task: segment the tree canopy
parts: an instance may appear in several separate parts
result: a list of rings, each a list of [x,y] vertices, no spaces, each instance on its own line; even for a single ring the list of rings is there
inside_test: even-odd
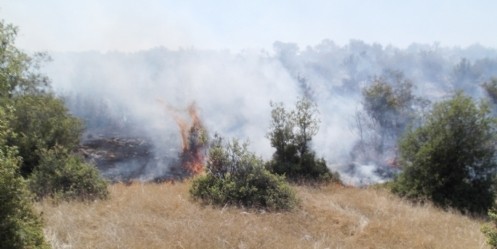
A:
[[[18,49],[15,45],[15,40],[17,33],[17,28],[0,20],[0,207],[0,248],[42,248],[46,247],[43,237],[41,218],[32,210],[33,195],[29,190],[33,191],[40,197],[56,192],[65,197],[84,199],[106,198],[107,194],[107,184],[102,178],[94,166],[86,164],[73,153],[79,141],[83,126],[81,122],[69,113],[62,100],[51,93],[48,78],[39,71],[40,64],[48,58],[43,54],[35,54],[31,56]]]
[[[428,116],[424,125],[407,133],[400,142],[400,161],[403,171],[395,181],[393,191],[408,198],[421,200],[426,199],[432,200],[436,204],[443,207],[452,207],[462,211],[475,212],[486,212],[493,203],[494,199],[493,181],[497,165],[495,159],[495,120],[489,116],[489,107],[484,104],[476,105],[471,98],[459,92],[453,98],[434,105],[433,109]]]

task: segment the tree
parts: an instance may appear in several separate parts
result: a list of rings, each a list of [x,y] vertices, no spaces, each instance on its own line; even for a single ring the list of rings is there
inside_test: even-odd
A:
[[[38,72],[40,62],[47,59],[46,55],[41,53],[36,54],[32,57],[16,48],[14,44],[17,33],[17,28],[10,24],[6,24],[2,21],[0,21],[0,101],[2,102],[16,95],[23,94],[30,94],[43,92],[48,87],[48,78]]]
[[[461,89],[470,94],[474,96],[477,89],[477,85],[473,82],[478,82],[482,72],[478,72],[474,66],[471,61],[463,57],[458,64],[454,65],[451,76],[451,80],[455,89]]]
[[[426,199],[431,200],[438,206],[455,208],[464,212],[479,213],[486,212],[494,201],[493,181],[496,169],[495,152],[495,120],[489,116],[489,109],[485,104],[476,105],[471,98],[459,92],[452,98],[435,105],[428,116],[425,124],[418,128],[407,133],[400,142],[400,161],[403,171],[394,181],[393,192],[405,197],[418,200]]]
[[[49,248],[44,241],[41,218],[33,211],[31,194],[28,189],[25,181],[19,173],[20,160],[15,149],[6,145],[6,140],[12,131],[9,129],[7,120],[10,114],[0,106],[0,211],[0,248]]]
[[[270,140],[271,144],[276,150],[273,156],[273,160],[268,164],[268,168],[273,172],[281,175],[285,175],[292,180],[298,181],[303,180],[338,180],[337,176],[332,174],[327,167],[324,159],[316,159],[315,153],[311,149],[312,137],[317,134],[319,127],[319,120],[317,116],[318,112],[316,104],[306,97],[302,97],[297,101],[295,110],[287,111],[281,103],[271,103],[272,108],[270,129],[267,136]]]
[[[297,148],[298,153],[301,157],[309,153],[310,149],[310,145],[312,137],[316,135],[319,129],[319,123],[320,121],[317,116],[318,112],[316,104],[309,99],[304,97],[297,101],[296,106],[293,117],[295,125],[294,134],[295,144]]]
[[[426,104],[426,100],[415,97],[412,92],[413,88],[412,82],[404,77],[401,72],[393,71],[387,71],[380,77],[375,78],[370,86],[364,88],[362,92],[364,110],[371,119],[378,124],[379,132],[381,136],[392,137],[396,138],[401,134],[409,123],[413,121],[416,117],[415,113],[418,109],[422,109]]]
[[[17,28],[0,20],[0,105],[13,107],[14,113],[9,125],[17,136],[7,140],[8,145],[17,147],[22,160],[21,172],[24,176],[28,176],[37,164],[39,159],[38,150],[43,148],[48,149],[57,144],[72,149],[79,143],[79,136],[82,130],[82,125],[80,121],[69,114],[62,101],[49,92],[49,79],[39,72],[41,62],[47,58],[44,54],[37,54],[30,56],[16,48],[14,44],[17,33]]]
[[[364,87],[362,91],[363,101],[363,110],[356,113],[356,126],[358,130],[359,139],[353,147],[351,154],[355,162],[364,163],[373,163],[377,166],[376,173],[385,177],[393,177],[399,169],[390,166],[396,166],[397,143],[398,139],[409,126],[414,126],[419,125],[426,107],[429,103],[427,100],[417,97],[413,94],[413,83],[403,75],[403,73],[396,71],[387,70],[380,76],[373,79],[371,85]]]
[[[30,56],[21,51],[14,45],[17,29],[13,26],[0,21],[0,107],[9,110],[9,115],[4,121],[9,132],[4,136],[5,144],[8,148],[15,148],[20,166],[18,170],[24,178],[28,179],[32,177],[32,172],[43,164],[42,170],[38,171],[37,175],[44,175],[40,182],[50,179],[62,179],[66,181],[70,180],[70,188],[61,188],[61,192],[69,191],[85,195],[95,189],[106,188],[106,184],[93,166],[78,161],[71,154],[79,143],[83,126],[80,121],[69,113],[62,100],[58,98],[50,91],[48,78],[39,72],[40,63],[47,58],[42,54],[37,54]],[[58,156],[51,156],[50,152],[63,150],[68,153],[56,153]],[[31,179],[32,183],[38,179]]]
[[[497,78],[495,77],[494,77],[489,80],[483,83],[482,86],[486,92],[492,103],[495,105],[497,104]]]
[[[284,181],[283,177],[272,174],[264,167],[264,161],[248,150],[248,143],[241,143],[235,139],[229,142],[225,142],[221,137],[215,136],[210,148],[206,168],[206,174],[198,177],[193,180],[190,192],[193,197],[207,203],[219,205],[224,205],[229,204],[252,208],[262,208],[270,210],[289,210],[295,208],[298,201],[293,191],[288,184]]]

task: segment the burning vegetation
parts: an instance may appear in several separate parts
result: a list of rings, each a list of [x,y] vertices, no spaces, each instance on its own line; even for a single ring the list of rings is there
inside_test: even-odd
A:
[[[199,117],[197,108],[194,102],[188,106],[187,111],[191,120],[191,123],[189,123],[179,115],[178,111],[167,106],[168,111],[172,113],[175,120],[180,130],[182,142],[181,164],[184,170],[186,170],[189,174],[194,175],[199,173],[203,170],[206,156],[206,150],[208,146],[208,135]]]
[[[106,178],[112,181],[123,181],[125,182],[133,180],[154,181],[160,181],[176,179],[180,179],[200,173],[203,170],[208,142],[208,136],[206,131],[199,116],[196,104],[192,103],[185,109],[176,109],[160,101],[164,106],[167,111],[174,119],[178,126],[181,139],[181,148],[169,148],[169,150],[159,150],[155,149],[151,140],[144,137],[136,136],[125,136],[126,131],[89,135],[79,148],[79,154],[83,156],[86,160],[95,164]]]

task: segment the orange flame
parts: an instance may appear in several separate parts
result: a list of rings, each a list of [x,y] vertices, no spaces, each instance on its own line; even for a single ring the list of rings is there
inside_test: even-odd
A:
[[[174,108],[167,104],[163,101],[159,100],[159,102],[163,104],[166,110],[171,114],[178,126],[182,142],[182,150],[181,159],[183,168],[190,174],[197,174],[203,171],[205,160],[205,153],[207,145],[207,136],[206,131],[199,117],[196,104],[193,102],[186,108],[192,123],[188,123],[181,115],[182,111]]]

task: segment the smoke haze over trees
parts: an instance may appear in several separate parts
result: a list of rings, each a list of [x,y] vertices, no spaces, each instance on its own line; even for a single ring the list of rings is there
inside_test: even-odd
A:
[[[174,119],[159,105],[158,100],[163,100],[175,108],[184,109],[193,101],[197,104],[203,121],[207,129],[231,137],[248,138],[251,142],[251,149],[268,160],[273,152],[265,135],[269,127],[270,101],[291,105],[298,96],[307,95],[315,101],[320,113],[321,127],[312,144],[317,156],[325,159],[332,170],[340,171],[345,183],[360,184],[383,181],[389,175],[381,174],[392,165],[394,153],[386,153],[375,160],[354,155],[360,136],[356,118],[358,113],[367,113],[363,91],[381,79],[395,87],[389,75],[402,75],[402,80],[409,83],[408,94],[431,103],[441,100],[460,88],[475,99],[489,98],[482,84],[497,76],[497,50],[476,45],[465,48],[448,48],[437,45],[413,44],[405,49],[353,40],[342,47],[327,39],[319,44],[312,47],[301,48],[291,43],[275,42],[272,51],[260,51],[246,50],[239,53],[224,51],[188,49],[173,50],[158,48],[131,53],[112,52],[106,53],[93,52],[61,53],[51,54],[54,61],[45,68],[55,91],[65,98],[70,111],[85,120],[87,137],[101,134],[145,137],[151,143],[154,155],[165,154],[171,159],[177,156],[181,142]],[[410,110],[422,117],[423,106],[405,102],[409,105],[403,110]],[[162,167],[150,167],[145,173],[150,176],[167,170],[167,163]],[[389,144],[396,144],[397,136],[383,137]],[[401,130],[410,125],[406,122],[400,125]],[[398,117],[408,121],[407,116]]]

